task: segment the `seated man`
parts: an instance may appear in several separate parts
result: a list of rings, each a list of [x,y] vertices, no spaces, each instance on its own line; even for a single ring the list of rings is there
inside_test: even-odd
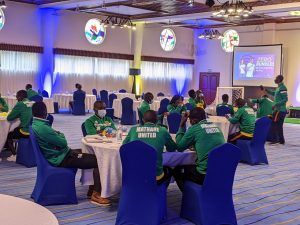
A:
[[[37,92],[32,89],[32,85],[31,84],[27,84],[25,88],[27,92],[27,98],[30,99],[31,99],[31,97],[38,95],[39,95]]]
[[[156,176],[157,182],[158,184],[162,184],[165,181],[169,179],[171,175],[170,170],[162,165],[163,155],[162,157],[164,146],[166,146],[167,151],[175,151],[177,147],[175,143],[172,139],[167,129],[163,127],[156,125],[157,121],[157,117],[156,112],[152,110],[148,110],[143,116],[145,125],[142,126],[132,127],[127,136],[123,142],[124,145],[132,141],[139,140],[144,142],[148,144],[154,148],[157,152]]]
[[[27,93],[25,90],[21,90],[17,92],[16,97],[18,102],[16,104],[12,110],[7,117],[8,122],[9,121],[13,121],[19,119],[20,121],[20,126],[14,129],[14,131],[8,133],[6,146],[8,147],[8,148],[12,153],[13,154],[11,158],[8,158],[9,161],[15,161],[16,151],[13,142],[14,139],[27,138],[29,138],[29,127],[32,117],[32,102],[30,102],[27,98]]]
[[[187,110],[183,103],[183,97],[178,95],[175,95],[171,100],[169,105],[167,107],[168,112],[171,113],[177,113],[181,114],[187,111]]]
[[[42,153],[47,161],[53,166],[58,167],[72,168],[87,169],[94,169],[93,175],[94,181],[94,185],[90,187],[88,194],[89,198],[91,194],[91,202],[95,204],[102,205],[109,205],[110,201],[108,199],[100,197],[101,190],[101,186],[99,173],[97,161],[96,156],[92,154],[80,153],[78,151],[72,150],[68,147],[67,141],[63,133],[58,132],[51,127],[46,119],[47,117],[47,109],[45,103],[41,102],[36,102],[32,107],[32,112],[34,117],[32,127],[33,130]]]
[[[0,113],[3,112],[8,112],[8,105],[4,98],[1,97],[1,93],[0,95]]]
[[[252,104],[253,103],[258,104],[257,117],[257,118],[261,118],[267,116],[271,116],[273,112],[272,108],[274,103],[273,102],[269,97],[268,99],[268,95],[264,95],[259,99],[251,99]]]
[[[192,108],[196,108],[198,103],[199,103],[197,99],[196,100],[196,96],[197,98],[196,93],[194,89],[191,89],[188,93],[189,97],[190,97],[188,101],[189,103],[190,105],[191,103]]]
[[[230,110],[230,114],[233,115],[234,115],[234,110],[232,105],[228,104],[229,98],[230,97],[226,94],[223,94],[222,97],[222,101],[224,101],[220,104],[218,104],[216,108],[218,108],[222,106],[228,107]]]
[[[94,104],[94,109],[95,115],[94,115],[90,117],[86,120],[84,125],[87,133],[87,135],[93,135],[102,133],[102,132],[108,128],[112,128],[112,129],[116,130],[115,124],[114,123],[111,118],[106,116],[106,106],[104,102],[100,101],[96,101]]]
[[[150,104],[154,103],[153,102],[154,97],[152,93],[148,92],[144,95],[144,100],[141,105],[139,109],[139,110],[142,116],[143,115],[144,115],[146,111],[150,110]]]
[[[234,115],[234,117],[230,118],[227,116],[228,120],[233,124],[239,123],[240,131],[236,133],[229,135],[228,140],[229,143],[235,144],[237,140],[251,140],[253,137],[253,135],[255,127],[256,118],[253,109],[245,105],[246,101],[242,98],[238,98],[235,103],[238,108],[237,112]]]
[[[206,120],[206,114],[203,108],[196,107],[190,111],[189,116],[187,113],[183,116],[180,124],[180,128],[176,136],[176,142],[179,151],[184,150],[190,147],[190,146],[194,146],[197,156],[196,165],[193,165],[181,167],[176,167],[174,171],[174,176],[178,186],[182,192],[185,180],[189,180],[199,184],[203,184],[205,178],[207,167],[208,155],[210,151],[216,147],[225,143],[225,140],[223,134],[218,127],[218,126]],[[186,124],[188,117],[192,126],[186,131]],[[181,172],[183,167],[184,173]]]
[[[79,95],[77,94],[82,93],[86,94],[85,93],[82,89],[82,86],[80,84],[76,83],[75,86],[75,87],[77,90],[73,92],[73,101],[71,101],[70,100],[69,105],[71,109],[72,110],[73,110],[74,102],[74,101],[78,100],[77,101],[81,99],[77,99]]]
[[[196,91],[196,107],[202,108],[204,109],[206,108],[206,104],[203,92],[201,90],[197,90],[199,91]]]

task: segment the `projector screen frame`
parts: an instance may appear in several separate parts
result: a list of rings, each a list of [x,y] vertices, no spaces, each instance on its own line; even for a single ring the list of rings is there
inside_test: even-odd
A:
[[[280,74],[277,74],[278,75],[283,75],[284,77],[283,70],[283,44],[271,44],[267,45],[246,45],[234,46],[234,48],[232,56],[232,74],[231,72],[232,76],[231,79],[232,83],[232,87],[238,87],[243,85],[235,85],[233,84],[234,80],[234,62],[235,52],[235,48],[242,47],[242,48],[259,47],[267,47],[280,46],[281,50],[280,67]],[[246,87],[254,87],[252,86],[243,86]]]

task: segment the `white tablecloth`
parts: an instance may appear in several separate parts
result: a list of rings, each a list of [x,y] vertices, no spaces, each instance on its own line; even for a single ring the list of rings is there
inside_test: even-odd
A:
[[[82,138],[82,151],[85,153],[95,154],[96,155],[99,168],[101,184],[102,187],[101,196],[105,198],[110,197],[119,193],[121,189],[122,174],[121,161],[119,151],[120,145],[121,147],[121,142],[117,142],[114,138],[112,143],[88,143]],[[168,166],[185,165],[190,165],[195,163],[196,157],[195,152],[188,151],[183,153],[177,152],[173,152],[171,153],[167,152],[163,154],[163,164]],[[83,185],[89,185],[93,184],[93,177],[92,170],[83,170],[82,174],[81,181]]]
[[[135,94],[129,93],[113,93],[116,94],[118,100],[119,99],[121,100],[126,97],[130,98],[134,100],[136,100]],[[109,94],[111,94],[110,92]]]
[[[72,101],[73,101],[73,94],[54,94],[53,98],[56,103],[57,101],[61,109],[62,108],[69,108],[69,102]],[[86,94],[85,102],[85,106],[86,110],[93,110],[93,106],[96,100],[96,96],[94,95]]]
[[[225,140],[227,140],[228,136],[229,135],[239,131],[239,124],[231,124],[228,120],[227,118],[218,116],[209,116],[208,121],[215,123],[220,129],[222,132],[224,136]]]
[[[23,199],[7,195],[0,194],[1,223],[1,224],[6,225],[59,225],[58,221],[54,214],[46,208],[33,202]]]
[[[51,98],[43,98],[43,102],[46,104],[48,113],[54,113],[54,108],[53,99]],[[16,97],[10,96],[3,96],[3,97],[7,102],[9,107],[9,111],[10,110],[14,107],[17,102],[17,101]]]
[[[0,147],[0,151],[2,150],[5,144],[7,137],[8,133],[13,130],[17,127],[18,127],[20,123],[19,120],[14,121],[10,122],[7,121],[7,117],[0,116]]]

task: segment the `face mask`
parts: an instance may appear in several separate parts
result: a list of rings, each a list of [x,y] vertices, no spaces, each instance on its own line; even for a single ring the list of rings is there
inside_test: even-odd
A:
[[[105,109],[103,110],[97,110],[97,115],[101,118],[103,118],[106,114],[106,110]]]

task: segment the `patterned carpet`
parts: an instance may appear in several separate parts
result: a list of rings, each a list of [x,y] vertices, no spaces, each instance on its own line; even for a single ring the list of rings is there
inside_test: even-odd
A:
[[[286,224],[295,225],[300,224],[300,150],[299,138],[300,125],[285,124],[285,132],[287,143],[285,146],[267,146],[267,152],[270,165],[251,166],[243,164],[239,164],[234,183],[234,200],[238,223],[242,225],[258,224],[265,225],[281,225]],[[61,224],[88,225],[88,224],[107,225],[114,224],[118,205],[118,199],[113,199],[113,205],[110,207],[100,207],[92,204],[87,200],[85,196],[87,188],[80,185],[79,181],[80,173],[78,171],[77,180],[77,193],[79,205],[64,205],[47,207],[56,215]],[[25,199],[29,199],[35,182],[36,168],[29,169],[5,160],[0,163],[0,193],[20,197]],[[80,148],[81,131],[80,126],[86,117],[82,116],[76,117],[68,115],[55,115],[54,127],[59,130],[65,133],[71,148]],[[168,221],[164,224],[193,224],[179,217],[179,213],[181,202],[181,194],[176,185],[171,184],[168,191]]]

